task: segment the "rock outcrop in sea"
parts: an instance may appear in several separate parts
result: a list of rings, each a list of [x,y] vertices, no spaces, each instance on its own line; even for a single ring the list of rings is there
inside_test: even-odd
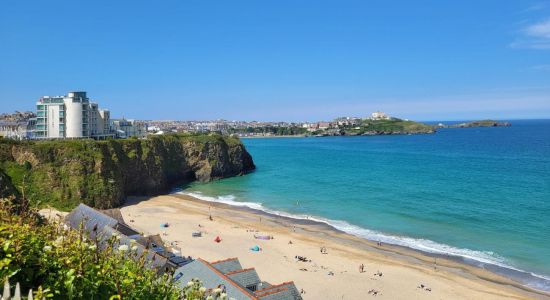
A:
[[[47,203],[61,209],[69,209],[80,203],[102,209],[117,207],[123,204],[126,197],[132,195],[153,195],[167,192],[176,184],[181,184],[197,181],[205,182],[228,177],[242,175],[255,169],[252,158],[238,138],[216,135],[173,134],[175,135],[154,136],[144,139],[109,140],[105,141],[81,140],[36,141],[26,142],[0,141],[0,176],[2,193],[9,194],[14,192],[12,187],[24,188],[28,199],[34,202]]]

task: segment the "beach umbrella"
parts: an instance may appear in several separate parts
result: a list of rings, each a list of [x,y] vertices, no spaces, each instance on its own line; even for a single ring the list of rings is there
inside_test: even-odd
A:
[[[221,239],[218,235],[214,240],[215,242],[220,243],[221,241]]]

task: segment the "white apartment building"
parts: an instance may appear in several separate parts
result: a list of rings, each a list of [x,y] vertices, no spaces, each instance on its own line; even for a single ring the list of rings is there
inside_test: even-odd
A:
[[[41,139],[44,138],[52,139],[61,138],[103,138],[113,136],[110,129],[110,112],[107,110],[102,110],[98,108],[98,104],[90,101],[85,92],[81,91],[79,92],[70,92],[65,96],[44,96],[36,103],[37,107],[37,118],[35,130],[35,138]]]

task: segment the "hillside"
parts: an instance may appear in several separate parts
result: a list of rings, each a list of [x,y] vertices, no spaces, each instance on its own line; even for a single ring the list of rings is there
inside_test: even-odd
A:
[[[48,204],[60,209],[67,210],[82,202],[90,206],[103,209],[120,206],[128,195],[151,195],[169,191],[175,183],[185,183],[195,181],[207,181],[245,174],[255,168],[252,158],[238,139],[219,135],[207,135],[176,134],[172,135],[156,136],[143,140],[133,139],[100,141],[86,140],[43,141],[17,142],[0,140],[0,174],[5,173],[1,180],[6,182],[7,187],[16,186],[20,193],[25,185],[25,193],[30,202]]]
[[[480,127],[497,127],[506,126],[510,126],[512,125],[508,122],[501,122],[493,120],[478,120],[480,121],[475,121],[463,123],[448,126],[451,128],[461,128]]]
[[[432,126],[413,121],[399,119],[395,119],[383,120],[375,120],[365,119],[358,125],[346,126],[339,132],[343,135],[377,135],[400,134],[419,134],[434,133],[436,129]]]

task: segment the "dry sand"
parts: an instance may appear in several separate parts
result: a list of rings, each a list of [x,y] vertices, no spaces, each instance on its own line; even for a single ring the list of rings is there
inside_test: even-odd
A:
[[[287,281],[294,281],[298,288],[304,290],[303,299],[368,299],[372,298],[397,299],[550,299],[550,296],[525,289],[516,283],[484,270],[442,258],[435,259],[412,250],[388,245],[379,246],[375,243],[333,230],[326,225],[301,222],[217,203],[209,203],[185,195],[166,195],[149,199],[137,198],[129,199],[121,211],[127,223],[144,234],[160,234],[168,244],[173,242],[181,248],[182,254],[211,261],[234,257],[238,257],[244,268],[255,267],[262,280],[275,284]],[[274,236],[273,240],[259,240],[254,238],[254,234]],[[306,256],[312,262],[297,262],[295,255]],[[196,231],[203,231],[203,237],[194,238],[190,235]],[[262,251],[256,252],[248,250],[255,245],[261,246]],[[365,273],[359,273],[359,264],[365,264]],[[169,222],[169,228],[161,228],[160,223]],[[223,239],[221,243],[213,242],[217,235]],[[328,254],[321,254],[320,247],[326,247]],[[375,297],[368,292],[372,290],[380,292]],[[213,216],[213,221],[208,220],[209,213]],[[378,271],[383,276],[375,276]],[[422,283],[425,287],[419,288]]]

